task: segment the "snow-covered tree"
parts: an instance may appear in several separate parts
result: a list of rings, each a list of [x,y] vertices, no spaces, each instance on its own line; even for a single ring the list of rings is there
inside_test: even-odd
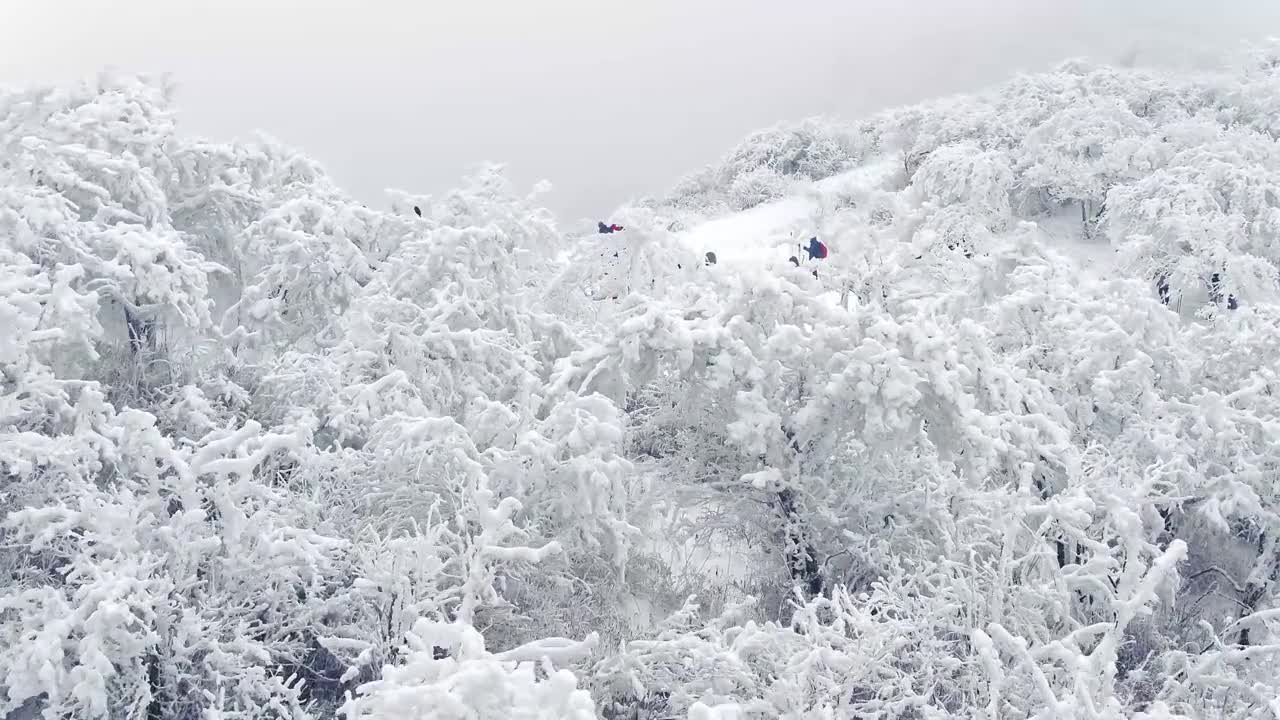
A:
[[[499,166],[485,166],[437,197],[392,190],[380,205],[348,196],[317,162],[269,138],[219,144],[180,133],[168,81],[107,74],[73,88],[0,92],[0,638],[0,712],[54,718],[753,718],[1253,718],[1274,716],[1280,688],[1280,339],[1280,158],[1275,149],[1276,50],[1268,44],[1215,72],[1173,73],[1073,62],[978,93],[888,111],[850,125],[825,118],[759,132],[663,197],[612,212],[620,233],[565,232],[538,200],[546,185],[518,191]],[[818,235],[832,254],[793,268],[787,241]],[[704,265],[702,244],[732,226],[717,267]],[[686,229],[752,207],[692,243]]]
[[[1154,168],[1145,165],[1141,156],[1142,138],[1151,132],[1150,124],[1135,115],[1123,102],[1113,98],[1090,95],[1062,110],[1031,131],[1025,142],[1022,175],[1029,192],[1042,192],[1049,201],[1056,203],[1079,203],[1081,220],[1086,231],[1090,231],[1102,213],[1107,193],[1116,183],[1142,175]]]

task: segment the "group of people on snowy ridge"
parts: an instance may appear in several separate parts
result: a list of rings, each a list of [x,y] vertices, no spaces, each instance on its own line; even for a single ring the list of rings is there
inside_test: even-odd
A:
[[[1223,304],[1224,298],[1227,309],[1237,310],[1238,300],[1234,294],[1224,294],[1221,288],[1221,276],[1216,271],[1208,280],[1210,302],[1216,305]],[[819,260],[828,258],[828,247],[815,236],[810,238],[807,246],[801,248],[797,255],[792,255],[788,260],[796,267],[802,265],[798,255],[806,255],[808,260]],[[1169,274],[1165,272],[1158,275],[1156,279],[1157,292],[1162,303],[1168,306],[1172,300]],[[599,234],[609,234],[622,231],[624,226],[598,221],[598,230]],[[961,246],[957,243],[950,243],[947,248],[953,250],[962,249],[966,257],[973,257],[973,249]],[[705,265],[710,266],[717,263],[716,253],[708,251],[705,255]],[[811,274],[816,278],[819,274],[815,268]]]
[[[1166,307],[1172,303],[1172,293],[1170,283],[1170,274],[1166,271],[1158,274],[1156,278],[1156,287],[1160,300]],[[1207,284],[1210,304],[1221,305],[1223,301],[1222,280],[1219,272],[1213,272],[1209,279]],[[1228,293],[1225,299],[1228,310],[1236,310],[1238,306],[1238,301],[1235,295]]]
[[[828,254],[827,246],[815,237],[811,237],[808,246],[801,251],[807,254],[809,259],[825,259]],[[609,234],[624,230],[623,226],[616,224],[608,224],[599,220],[597,224],[599,234]],[[717,264],[716,253],[708,251],[705,255],[705,264],[709,266]],[[800,262],[797,256],[791,256],[788,260],[798,267]],[[813,270],[813,275],[817,278],[817,271]]]

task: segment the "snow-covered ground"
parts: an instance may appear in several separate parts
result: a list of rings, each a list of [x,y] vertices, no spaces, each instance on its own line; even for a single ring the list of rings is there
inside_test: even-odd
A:
[[[1081,230],[1081,220],[1075,207],[1066,209],[1055,217],[1037,220],[1037,225],[1043,234],[1047,243],[1055,250],[1068,256],[1081,270],[1089,272],[1094,277],[1114,276],[1116,269],[1116,252],[1106,237],[1085,238]]]
[[[700,253],[710,251],[716,253],[718,262],[731,266],[748,264],[760,267],[779,265],[796,252],[795,245],[804,242],[817,232],[812,223],[826,201],[838,195],[867,192],[881,187],[897,168],[896,160],[884,159],[813,183],[806,193],[788,196],[739,213],[709,220],[679,234],[681,240]]]
[[[1045,242],[1072,262],[1081,275],[1104,281],[1117,279],[1128,275],[1118,264],[1118,253],[1105,236],[1085,237],[1081,230],[1081,222],[1076,208],[1067,208],[1056,216],[1037,220],[1037,225],[1044,237]],[[1209,302],[1207,286],[1193,285],[1174,295],[1170,307],[1186,322],[1198,322],[1197,312]],[[1151,282],[1154,293],[1154,277]]]

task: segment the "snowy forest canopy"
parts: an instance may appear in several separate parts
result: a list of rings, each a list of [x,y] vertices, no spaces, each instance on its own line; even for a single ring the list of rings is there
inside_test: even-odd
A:
[[[670,192],[619,211],[618,260],[594,233],[570,232],[490,166],[440,198],[393,192],[384,208],[367,207],[339,189],[315,162],[271,140],[225,145],[178,133],[165,81],[108,75],[79,87],[8,91],[0,99],[0,715],[57,718],[544,718],[1278,718],[1280,707],[1280,45],[1252,48],[1227,70],[1186,76],[1072,63],[980,93],[896,110],[851,125],[817,120],[762,132]],[[813,201],[800,227],[832,248],[818,276],[785,263],[704,265],[686,230],[790,197]]]

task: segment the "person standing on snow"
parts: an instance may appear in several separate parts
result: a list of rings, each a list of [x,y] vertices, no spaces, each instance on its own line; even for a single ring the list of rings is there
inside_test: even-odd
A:
[[[820,241],[815,236],[810,239],[808,246],[802,250],[808,256],[807,260],[823,259],[827,259],[828,251],[826,245]],[[788,259],[796,266],[800,267],[800,262],[797,256],[793,256]],[[811,273],[815,278],[819,277],[816,268]]]

